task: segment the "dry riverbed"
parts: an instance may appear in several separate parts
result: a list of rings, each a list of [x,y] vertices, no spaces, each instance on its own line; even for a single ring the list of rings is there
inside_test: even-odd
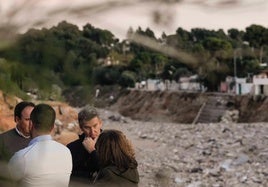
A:
[[[140,182],[140,186],[145,187],[157,186],[200,187],[248,186],[253,187],[268,186],[268,123],[255,123],[247,124],[243,123],[217,124],[198,124],[194,125],[188,124],[162,123],[134,121],[109,111],[101,110],[101,114],[104,122],[104,129],[116,128],[122,130],[131,140],[136,149],[136,154],[139,164]]]

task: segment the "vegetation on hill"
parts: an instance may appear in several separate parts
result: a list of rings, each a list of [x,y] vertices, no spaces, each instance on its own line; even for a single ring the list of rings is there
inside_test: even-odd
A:
[[[148,78],[166,79],[178,81],[179,77],[197,74],[201,82],[211,91],[217,90],[218,85],[227,75],[242,77],[250,76],[262,70],[262,64],[268,62],[268,29],[259,25],[249,25],[244,32],[233,28],[226,33],[222,30],[210,30],[198,28],[187,31],[182,28],[178,28],[175,33],[170,35],[162,34],[161,38],[156,38],[153,31],[148,28],[144,30],[139,28],[135,31],[130,27],[127,39],[120,41],[109,31],[97,28],[87,23],[81,30],[75,25],[63,21],[56,26],[48,29],[31,29],[24,34],[20,34],[13,44],[0,50],[0,89],[23,98],[27,97],[26,92],[36,94],[40,98],[57,100],[62,99],[62,93],[68,89],[83,88],[83,93],[92,93],[95,86],[100,85],[118,85],[122,87],[133,87],[137,81],[141,81]],[[235,67],[238,72],[233,72]],[[139,43],[139,39],[144,41]]]

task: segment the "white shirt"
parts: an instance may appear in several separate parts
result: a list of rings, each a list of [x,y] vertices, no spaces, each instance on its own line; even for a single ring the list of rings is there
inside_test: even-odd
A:
[[[15,153],[10,160],[8,165],[11,176],[14,180],[19,181],[20,186],[35,187],[46,187],[50,186],[55,187],[67,187],[69,184],[70,176],[72,168],[72,158],[69,149],[65,146],[53,140],[50,135],[42,135],[44,136],[39,136],[30,141],[29,146]]]

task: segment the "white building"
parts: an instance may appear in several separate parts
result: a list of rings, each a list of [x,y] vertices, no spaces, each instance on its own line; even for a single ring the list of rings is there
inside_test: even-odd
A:
[[[192,91],[204,91],[204,86],[200,83],[197,81],[198,77],[198,75],[192,75],[194,76],[184,77],[180,77],[179,82],[179,90]]]
[[[235,78],[235,81],[233,77],[231,78],[234,80],[231,80],[229,76],[227,78],[226,76],[226,81],[221,83],[221,92],[233,93],[239,95],[249,94],[256,95],[263,95],[268,96],[268,71],[263,71],[263,72],[257,75],[254,75],[252,79],[248,78]],[[230,86],[233,81],[235,83],[233,87],[231,86]]]
[[[254,93],[254,95],[263,95],[268,96],[268,71],[265,71],[257,75],[254,75],[253,77]]]
[[[238,95],[242,95],[251,93],[255,93],[253,91],[253,86],[254,84],[250,82],[247,82],[247,78],[235,78],[235,93]]]

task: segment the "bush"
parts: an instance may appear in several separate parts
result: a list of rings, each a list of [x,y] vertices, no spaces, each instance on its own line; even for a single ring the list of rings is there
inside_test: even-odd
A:
[[[128,71],[124,71],[121,76],[118,82],[119,85],[123,87],[135,87],[136,78],[136,74],[134,72]]]
[[[97,85],[97,84],[102,85],[112,85],[117,83],[120,78],[120,71],[116,68],[111,66],[109,67],[100,67],[96,68],[93,72],[93,76],[94,84]]]

